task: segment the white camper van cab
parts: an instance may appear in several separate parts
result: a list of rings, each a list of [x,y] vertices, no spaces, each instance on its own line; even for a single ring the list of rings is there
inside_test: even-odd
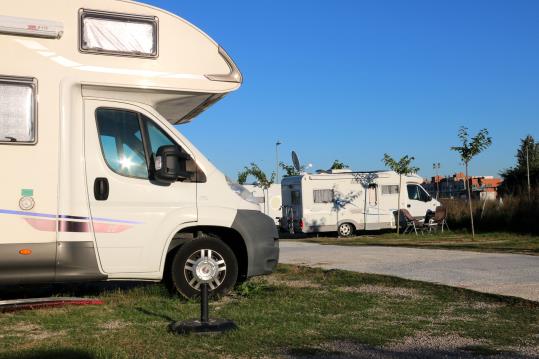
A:
[[[0,46],[3,51],[0,69],[0,156],[3,170],[0,191],[0,284],[102,280],[159,280],[169,276],[177,291],[188,298],[197,294],[201,283],[207,281],[214,292],[225,292],[239,279],[272,272],[278,260],[278,236],[273,220],[258,211],[258,206],[246,201],[232,191],[224,176],[173,126],[188,122],[228,93],[239,88],[242,81],[241,73],[226,52],[204,33],[181,18],[151,6],[123,0],[21,0],[3,2],[0,6]]]
[[[398,195],[401,191],[401,208],[407,208],[414,217],[424,218],[428,210],[433,212],[440,203],[429,195],[421,186],[422,178],[416,175],[404,176],[399,184],[399,174],[390,171],[356,172],[349,170],[334,170],[316,174],[305,174],[298,176],[285,177],[282,181],[283,218],[281,222],[283,230],[295,233],[312,233],[336,231],[342,236],[349,236],[354,234],[356,230],[377,230],[389,228],[396,228],[396,213],[398,206]]]

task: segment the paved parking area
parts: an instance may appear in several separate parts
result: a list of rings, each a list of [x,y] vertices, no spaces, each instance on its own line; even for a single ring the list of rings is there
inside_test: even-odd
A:
[[[539,302],[539,256],[532,256],[515,254],[487,253],[464,251],[407,248],[375,246],[345,246],[323,245],[293,241],[281,241],[280,245],[281,249],[280,258],[281,263],[304,265],[329,269],[340,269],[366,273],[389,275],[415,280],[437,283],[489,293],[519,297]]]

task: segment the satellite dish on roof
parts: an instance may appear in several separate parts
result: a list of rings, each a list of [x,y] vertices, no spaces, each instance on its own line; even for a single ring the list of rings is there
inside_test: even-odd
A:
[[[292,158],[292,162],[295,169],[299,172],[301,168],[300,165],[299,159],[296,152],[294,151],[293,150],[291,154]]]

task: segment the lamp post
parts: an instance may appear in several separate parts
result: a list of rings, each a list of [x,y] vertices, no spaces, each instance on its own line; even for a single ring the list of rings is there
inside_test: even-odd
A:
[[[277,140],[276,144],[275,142],[276,160],[276,183],[279,184],[279,155],[278,150],[279,146],[283,143],[281,141]]]
[[[527,178],[528,196],[528,200],[532,199],[531,198],[531,188],[530,181],[529,162],[529,144],[527,141],[526,146],[526,156],[527,174]]]
[[[433,163],[433,168],[435,171],[436,192],[436,199],[438,199],[439,195],[439,180],[438,176],[439,176],[440,163],[439,162],[437,163]]]

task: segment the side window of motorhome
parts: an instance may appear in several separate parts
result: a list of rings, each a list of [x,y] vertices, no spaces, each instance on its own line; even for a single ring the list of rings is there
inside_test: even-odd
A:
[[[144,116],[143,117],[144,121],[147,128],[150,145],[151,154],[151,158],[155,157],[159,147],[171,145],[178,147],[183,152],[179,146],[151,120]],[[180,170],[191,175],[187,181],[192,182],[205,182],[206,178],[205,175],[196,164],[194,160],[190,159],[181,163]]]
[[[398,194],[399,190],[399,186],[397,185],[382,185],[382,195],[394,195]]]
[[[36,137],[36,85],[34,79],[6,78],[0,78],[0,142],[17,143],[35,143]]]
[[[148,165],[147,165],[138,113],[124,110],[114,109],[98,109],[96,112],[96,117],[102,151],[106,162],[110,169],[121,175],[144,179],[148,179]]]
[[[427,203],[430,199],[428,195],[420,186],[414,184],[412,185],[407,185],[408,195],[409,199],[414,200],[422,201]]]
[[[82,52],[95,53],[102,53],[138,57],[158,57],[158,20],[156,17],[111,13],[89,10],[82,10],[80,24],[80,49]]]
[[[324,189],[322,190],[315,190],[313,191],[313,195],[314,203],[333,203],[334,199],[334,190],[330,189]]]

